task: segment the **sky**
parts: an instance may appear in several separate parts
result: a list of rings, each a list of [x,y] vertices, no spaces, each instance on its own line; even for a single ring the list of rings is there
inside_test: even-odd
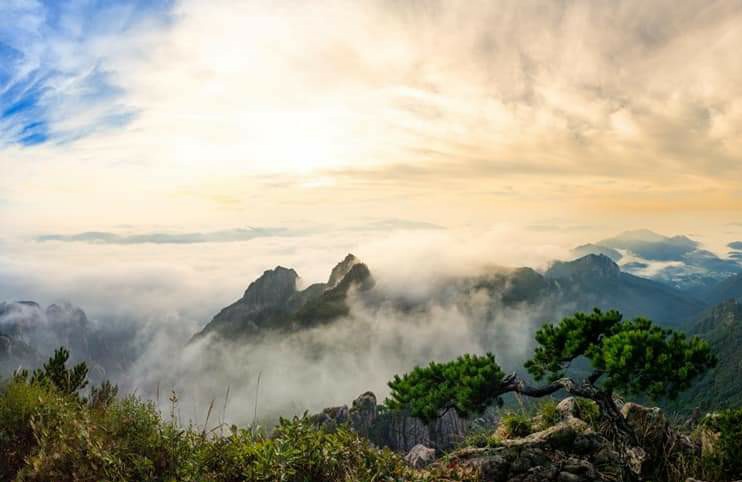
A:
[[[147,353],[138,368],[150,378],[169,371],[186,341],[265,270],[281,265],[296,268],[304,284],[326,280],[332,266],[352,251],[368,264],[381,289],[425,299],[436,281],[494,265],[544,268],[555,259],[566,259],[575,246],[604,239],[624,230],[647,228],[665,235],[686,235],[723,257],[742,247],[742,0],[85,0],[0,0],[0,300],[68,301],[83,308],[92,320],[136,333]],[[329,332],[327,343],[348,348],[344,358],[309,363],[292,344],[266,344],[263,365],[251,363],[251,377],[272,364],[312,384],[315,403],[344,403],[364,389],[384,390],[385,379],[434,353],[443,359],[473,348],[475,339],[457,310],[433,306],[428,324],[411,325],[393,313],[356,313],[356,319]],[[379,342],[370,356],[345,342],[358,339],[358,323],[374,328]],[[501,315],[505,333],[522,333],[511,328],[535,317],[509,311]],[[410,342],[408,359],[389,355],[401,338]],[[338,367],[356,367],[336,392]],[[292,386],[306,396],[306,386],[266,382],[269,391]],[[233,375],[245,382],[244,360],[238,358]],[[524,350],[527,343],[515,340],[512,348]],[[252,396],[253,384],[241,387]]]
[[[433,236],[424,246],[439,246],[441,236],[457,247],[473,237],[498,243],[476,255],[507,264],[542,263],[563,248],[637,227],[693,236],[719,252],[742,236],[742,4],[737,0],[578,1],[360,0],[210,0],[2,0],[0,8],[0,259],[9,271],[40,265],[68,275],[120,263],[127,274],[140,262],[203,273],[214,268],[212,258],[242,274],[229,287],[233,291],[265,267],[293,262],[318,277],[347,250],[367,251],[383,264],[385,251],[375,250],[402,230],[415,240],[422,231]],[[526,256],[507,258],[514,250],[502,243],[520,243]]]

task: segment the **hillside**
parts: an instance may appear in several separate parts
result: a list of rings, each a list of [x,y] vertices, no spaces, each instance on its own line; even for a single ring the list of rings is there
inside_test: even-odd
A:
[[[668,404],[671,408],[684,412],[688,412],[698,407],[702,410],[735,407],[742,404],[742,380],[739,375],[742,368],[742,313],[742,302],[730,300],[709,310],[701,316],[691,330],[692,334],[697,335],[709,341],[714,352],[718,356],[719,365],[696,383],[675,402]]]
[[[545,277],[556,282],[559,288],[561,299],[575,311],[588,311],[595,307],[603,309],[615,308],[620,311],[628,318],[644,316],[666,326],[677,327],[687,326],[705,307],[704,303],[689,297],[677,289],[659,282],[643,278],[621,271],[618,265],[605,255],[597,255],[591,254],[570,262],[557,262],[545,273]]]
[[[703,299],[712,305],[718,304],[730,300],[742,300],[742,273],[728,278],[727,278],[703,291],[702,294]]]

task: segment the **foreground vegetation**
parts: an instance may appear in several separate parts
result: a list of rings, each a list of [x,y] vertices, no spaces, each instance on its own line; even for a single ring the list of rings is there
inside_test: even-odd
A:
[[[305,418],[282,420],[269,436],[262,432],[232,427],[227,435],[209,434],[195,427],[181,427],[162,416],[154,405],[131,396],[121,399],[114,398],[115,389],[109,384],[94,388],[86,399],[79,390],[85,385],[83,364],[66,369],[67,352],[60,349],[43,369],[30,374],[21,373],[5,383],[0,394],[0,480],[39,481],[174,481],[362,481],[405,480],[413,477],[399,455],[371,447],[368,442],[345,428],[329,433],[317,429]]]

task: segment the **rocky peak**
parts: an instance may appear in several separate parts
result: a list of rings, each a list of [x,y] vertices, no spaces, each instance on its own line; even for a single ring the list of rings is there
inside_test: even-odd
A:
[[[562,262],[558,261],[553,264],[545,274],[546,277],[554,279],[576,278],[581,279],[617,279],[620,275],[621,271],[617,264],[611,260],[608,256],[601,254],[590,254],[569,262]]]
[[[265,271],[262,276],[250,284],[241,300],[255,307],[272,306],[283,304],[297,291],[297,285],[299,278],[298,274],[292,269],[278,266],[272,270]]]
[[[328,280],[326,289],[331,289],[338,285],[351,270],[355,265],[360,263],[360,260],[352,254],[349,254],[332,269],[330,276]]]
[[[53,304],[48,306],[45,313],[48,321],[53,324],[63,324],[83,328],[88,325],[88,319],[85,313],[81,308],[74,306],[66,302],[61,304]]]

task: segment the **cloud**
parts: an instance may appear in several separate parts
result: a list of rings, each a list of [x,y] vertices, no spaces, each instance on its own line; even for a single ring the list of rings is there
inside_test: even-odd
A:
[[[47,234],[36,237],[36,241],[43,242],[51,241],[72,242],[81,242],[101,244],[184,244],[246,241],[261,237],[298,236],[298,232],[293,232],[286,228],[241,228],[202,233],[198,232],[177,234],[171,233],[151,233],[124,235],[107,232],[96,232],[92,231],[69,235]]]
[[[399,219],[382,219],[351,227],[347,229],[363,231],[368,230],[373,231],[377,230],[382,231],[407,230],[444,230],[444,227],[431,223],[418,221]]]
[[[384,396],[388,377],[432,358],[446,359],[466,351],[498,350],[500,360],[515,367],[516,361],[527,349],[528,327],[533,320],[543,321],[538,311],[484,309],[491,299],[482,293],[450,291],[437,302],[426,303],[453,277],[471,275],[496,265],[521,265],[544,266],[571,246],[575,239],[556,236],[549,243],[511,227],[503,226],[485,231],[464,231],[435,229],[323,231],[302,236],[262,237],[215,246],[207,243],[179,244],[122,244],[59,242],[30,243],[10,242],[0,255],[0,300],[34,299],[43,306],[67,300],[83,308],[97,330],[118,341],[135,363],[125,374],[111,372],[124,391],[134,390],[154,400],[159,383],[162,404],[171,389],[177,389],[185,418],[199,419],[212,398],[222,400],[228,385],[231,389],[228,419],[251,423],[257,374],[262,372],[259,407],[261,417],[272,411],[292,413],[346,402],[369,388]],[[413,314],[390,306],[368,306],[360,299],[354,301],[353,316],[329,328],[248,343],[236,351],[198,349],[182,350],[191,336],[202,328],[219,310],[241,296],[247,286],[265,270],[279,265],[295,267],[305,284],[326,280],[330,269],[350,251],[369,264],[381,293],[421,302],[425,308]],[[485,319],[493,321],[488,329],[483,326]]]
[[[114,129],[128,123],[136,113],[125,101],[125,91],[118,85],[115,73],[110,71],[107,62],[110,56],[119,54],[123,50],[116,46],[126,36],[132,38],[139,34],[141,26],[153,22],[163,26],[168,3],[164,1],[106,2],[50,2],[30,0],[7,3],[0,7],[5,22],[0,32],[0,115],[0,148],[12,144],[32,146],[48,142],[68,142],[104,129]]]
[[[742,241],[736,241],[728,244],[727,247],[728,247],[734,250],[742,250]]]
[[[617,2],[479,1],[448,4],[422,0],[402,7],[383,0],[319,0],[308,10],[286,0],[249,2],[180,0],[175,2],[101,3],[85,9],[30,2],[26,13],[3,6],[3,18],[12,18],[3,55],[13,67],[7,84],[31,96],[10,93],[1,108],[12,112],[2,131],[12,133],[2,148],[0,190],[10,203],[3,211],[13,229],[38,232],[54,209],[54,231],[77,231],[104,216],[117,224],[155,223],[235,225],[239,217],[257,225],[286,224],[297,219],[345,221],[361,212],[379,218],[403,217],[446,225],[471,222],[475,212],[535,224],[564,212],[573,213],[572,224],[587,224],[596,214],[644,215],[666,220],[666,211],[713,212],[725,217],[741,206],[733,180],[741,175],[742,63],[736,51],[742,40],[742,8],[737,1]],[[306,180],[268,189],[260,177],[272,174],[278,179],[302,177]],[[17,145],[26,136],[31,143],[47,139],[23,150]],[[382,206],[379,198],[394,198]]]

